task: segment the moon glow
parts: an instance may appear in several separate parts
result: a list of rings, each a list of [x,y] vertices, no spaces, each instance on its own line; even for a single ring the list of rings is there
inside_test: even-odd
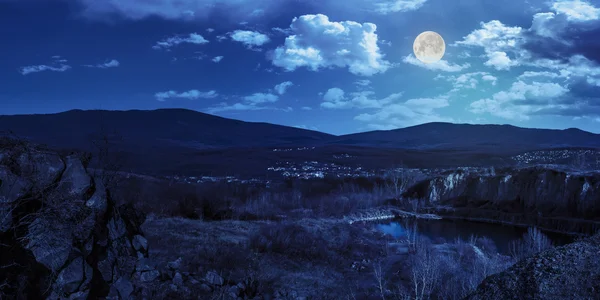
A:
[[[442,37],[438,33],[431,31],[425,31],[418,35],[415,40],[413,44],[413,50],[415,55],[417,59],[424,63],[434,63],[442,59],[444,55],[445,51],[445,43]]]

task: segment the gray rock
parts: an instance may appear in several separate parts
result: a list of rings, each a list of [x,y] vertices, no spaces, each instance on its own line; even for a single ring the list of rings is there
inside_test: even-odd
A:
[[[209,285],[202,283],[204,284],[201,284],[199,288],[200,288],[201,291],[207,292],[211,292],[213,291],[212,287],[209,286]]]
[[[175,270],[179,270],[181,267],[183,260],[180,256],[177,260],[170,262],[167,265],[170,269]]]
[[[148,282],[153,281],[159,277],[160,276],[160,272],[156,270],[150,270],[152,271],[141,272],[139,276],[141,282]]]
[[[74,293],[70,295],[68,299],[71,300],[84,300],[88,299],[89,293],[89,291],[80,291],[75,293]]]
[[[135,235],[133,238],[132,243],[135,250],[140,251],[147,251],[148,247],[148,243],[147,239],[140,235]]]
[[[55,153],[50,153],[40,152],[33,150],[28,153],[24,153],[19,156],[19,163],[24,177],[32,178],[38,188],[42,189],[47,187],[58,180],[60,175],[66,167],[59,155]]]
[[[94,238],[92,237],[94,236],[90,237],[84,245],[84,252],[86,257],[91,254],[91,253],[93,250],[94,242]]]
[[[470,300],[539,299],[598,299],[598,290],[600,290],[600,255],[600,233],[592,237],[564,246],[550,249],[530,257],[521,260],[503,272],[489,276],[478,286],[477,290],[466,298]]]
[[[98,269],[102,276],[103,280],[107,282],[111,282],[113,278],[113,273],[114,267],[116,260],[115,256],[112,251],[108,251],[107,256],[103,259],[99,261],[98,262]]]
[[[155,269],[155,265],[153,261],[152,261],[148,258],[142,258],[137,261],[136,267],[136,271],[141,272],[154,270]]]
[[[109,220],[108,225],[109,239],[114,241],[126,235],[127,233],[126,225],[125,224],[121,218],[115,219],[114,217]]]
[[[73,196],[82,197],[87,190],[92,186],[92,179],[85,169],[80,159],[74,156],[68,156],[65,161],[66,167],[59,184],[61,189],[68,194]]]
[[[227,291],[230,296],[234,299],[238,299],[237,298],[240,294],[241,293],[241,289],[237,286],[230,286]]]
[[[86,278],[85,270],[84,261],[82,257],[77,257],[65,268],[59,273],[54,284],[54,289],[58,291],[61,294],[70,294],[75,293],[84,282]]]
[[[12,205],[17,199],[21,198],[30,187],[30,185],[21,178],[15,175],[6,167],[0,165],[0,232],[6,232],[12,227]]]
[[[87,216],[80,221],[76,223],[73,229],[73,237],[78,240],[81,241],[85,241],[89,239],[93,230],[96,225],[96,218],[92,213],[88,213]]]
[[[125,277],[121,277],[114,282],[110,289],[115,288],[119,295],[121,299],[130,299],[132,294],[134,290],[134,288],[131,282]]]
[[[61,267],[65,264],[67,260],[72,247],[72,240],[71,229],[57,220],[48,219],[44,217],[39,217],[32,222],[29,226],[29,240],[26,248],[31,250],[36,260],[54,272],[58,272]]]
[[[133,256],[118,256],[116,260],[116,264],[115,266],[116,271],[115,275],[118,277],[125,276],[129,277],[132,276],[135,271],[137,262],[137,258]],[[112,277],[116,280],[116,278]]]
[[[183,286],[184,282],[183,277],[178,271],[173,278],[173,284],[177,285],[178,286]]]
[[[96,215],[101,215],[105,213],[108,205],[107,200],[106,188],[104,186],[100,178],[95,178],[95,191],[91,198],[86,201],[86,206],[90,208],[94,211]]]
[[[206,274],[205,278],[206,282],[207,282],[212,285],[223,285],[224,283],[224,279],[218,274],[214,271],[210,271]]]
[[[12,173],[6,166],[0,165],[0,203],[12,203],[23,196],[32,186],[31,184],[26,181],[22,178]]]

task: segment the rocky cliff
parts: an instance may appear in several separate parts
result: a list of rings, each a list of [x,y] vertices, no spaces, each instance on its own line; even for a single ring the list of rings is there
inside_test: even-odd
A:
[[[564,246],[551,249],[519,262],[505,271],[487,278],[480,284],[475,292],[466,299],[477,300],[544,299],[597,299],[600,292],[600,234],[588,239]]]
[[[86,171],[86,157],[76,154],[62,155],[12,140],[1,140],[0,145],[0,281],[0,298],[33,299],[82,299],[104,297],[111,299],[128,299],[134,292],[134,282],[152,280],[158,276],[158,272],[143,263],[147,256],[147,243],[139,227],[144,218],[128,206],[116,207],[102,181]]]
[[[423,199],[429,206],[438,207],[437,212],[443,215],[454,216],[476,219],[489,219],[497,221],[535,225],[554,230],[594,233],[600,229],[600,173],[575,173],[538,167],[518,169],[506,169],[488,172],[461,170],[447,173],[419,183],[408,190],[403,196]]]

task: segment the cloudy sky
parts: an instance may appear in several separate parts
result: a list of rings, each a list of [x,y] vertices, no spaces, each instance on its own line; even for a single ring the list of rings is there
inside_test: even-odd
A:
[[[250,121],[262,121],[340,134],[377,129],[389,129],[436,121],[510,124],[526,127],[561,128],[575,127],[600,133],[600,3],[591,0],[511,1],[483,0],[100,0],[0,0],[0,36],[2,41],[0,63],[0,114],[48,113],[76,109],[128,109],[187,108],[222,116]],[[448,46],[443,60],[433,64],[421,64],[412,53],[412,43],[418,34],[429,29],[440,33]]]

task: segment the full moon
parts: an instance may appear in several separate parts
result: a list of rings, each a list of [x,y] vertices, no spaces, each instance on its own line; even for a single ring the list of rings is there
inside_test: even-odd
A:
[[[425,31],[418,35],[415,40],[413,46],[413,50],[416,57],[418,59],[424,63],[434,63],[440,60],[444,56],[445,50],[445,43],[442,37],[438,33],[431,31]]]

